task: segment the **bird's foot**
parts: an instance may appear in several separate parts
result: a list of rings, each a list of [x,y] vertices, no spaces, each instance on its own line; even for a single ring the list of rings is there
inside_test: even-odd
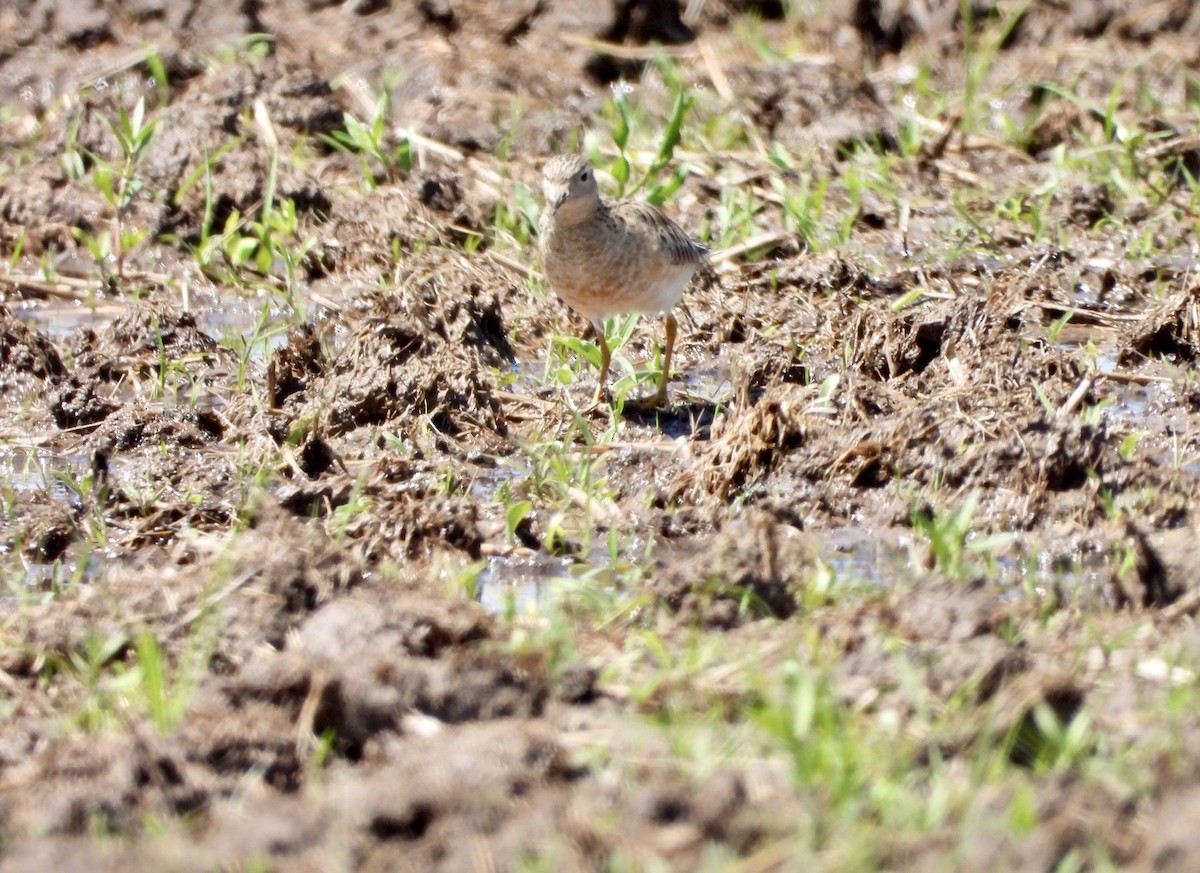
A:
[[[629,398],[624,401],[624,410],[634,412],[649,412],[657,410],[665,410],[670,408],[669,398],[666,391],[661,391],[639,398]]]
[[[582,414],[589,415],[601,410],[607,411],[611,411],[611,400],[608,390],[602,387],[598,387],[596,391],[585,405],[579,407],[577,411]]]

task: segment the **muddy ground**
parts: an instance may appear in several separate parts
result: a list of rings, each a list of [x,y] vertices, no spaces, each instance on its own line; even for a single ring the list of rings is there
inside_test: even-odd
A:
[[[13,870],[1088,869],[1196,870],[1200,792],[1197,495],[1200,491],[1200,325],[1196,251],[1200,16],[1189,3],[884,3],[622,2],[220,3],[213,0],[0,4],[0,419],[5,583],[0,671],[0,867]],[[643,168],[672,99],[661,58],[698,97],[674,163],[689,171],[665,209],[723,254],[687,297],[671,409],[633,415],[587,405],[596,375],[554,341],[583,327],[540,281],[529,211],[542,160],[583,140],[613,158],[611,83],[622,78],[639,112]],[[837,775],[812,732],[781,749],[765,718],[774,688],[811,668],[841,734],[894,743],[903,773]],[[391,89],[383,141],[404,159],[347,153],[329,145],[349,114],[368,120],[382,82]],[[117,135],[141,98],[154,133],[130,162]],[[653,358],[662,323],[644,318],[619,355],[636,364]],[[789,196],[824,184],[811,224],[789,209]],[[940,811],[900,823],[889,816],[909,803]],[[974,765],[999,748],[998,771]]]

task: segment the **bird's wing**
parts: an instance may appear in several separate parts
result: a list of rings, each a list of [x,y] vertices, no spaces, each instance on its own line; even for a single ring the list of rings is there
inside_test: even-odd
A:
[[[666,252],[672,264],[698,263],[708,255],[708,249],[693,240],[673,221],[653,206],[635,201],[622,201],[611,205],[611,214],[619,226],[623,225],[628,232],[642,234],[655,239],[658,245]]]

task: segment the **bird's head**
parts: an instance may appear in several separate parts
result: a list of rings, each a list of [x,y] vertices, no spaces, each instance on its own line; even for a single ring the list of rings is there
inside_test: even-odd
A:
[[[590,163],[579,154],[554,156],[543,168],[543,191],[548,208],[555,214],[590,211],[598,201],[599,194],[594,171]]]

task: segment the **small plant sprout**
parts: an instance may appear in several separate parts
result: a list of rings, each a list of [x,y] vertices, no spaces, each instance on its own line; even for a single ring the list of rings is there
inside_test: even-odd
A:
[[[206,203],[203,235],[196,253],[197,261],[204,273],[216,281],[242,282],[249,279],[251,284],[260,285],[279,295],[290,308],[296,321],[303,321],[306,317],[303,296],[297,292],[301,268],[309,257],[316,257],[317,237],[305,233],[295,201],[289,198],[276,200],[276,190],[278,178],[279,144],[265,106],[259,99],[253,109],[254,120],[262,140],[271,153],[261,206],[257,218],[244,217],[236,208],[230,212],[220,234],[211,234],[212,202],[210,161],[205,161]]]
[[[963,31],[964,73],[965,73],[960,120],[961,129],[967,133],[975,133],[980,123],[979,107],[988,105],[986,101],[980,99],[980,93],[984,82],[1001,49],[1024,16],[1030,4],[1030,0],[1022,0],[1009,9],[995,31],[988,39],[982,38],[984,32],[977,25],[975,17],[975,6],[968,0],[961,0],[959,5]]]
[[[534,191],[524,184],[516,181],[513,186],[510,198],[502,198],[497,201],[493,215],[491,239],[506,242],[513,250],[524,250],[533,239],[539,221],[540,205]]]
[[[1047,332],[1047,341],[1052,344],[1057,343],[1061,332],[1077,313],[1077,307],[1071,307],[1064,312],[1060,317],[1053,322]]]
[[[83,242],[102,270],[106,272],[110,263],[115,264],[115,272],[107,275],[109,279],[125,279],[125,256],[128,250],[142,241],[146,235],[145,229],[126,227],[125,213],[145,185],[137,174],[161,122],[147,120],[145,101],[143,97],[138,99],[131,113],[120,107],[116,119],[104,118],[117,143],[120,156],[115,164],[107,162],[97,155],[89,154],[93,166],[92,177],[94,185],[112,210],[111,229],[92,234],[80,228],[75,229],[76,238]],[[75,176],[83,167],[77,150],[69,148],[64,154],[64,170]],[[68,143],[74,138],[69,134]]]
[[[825,222],[825,201],[828,182],[827,177],[814,182],[812,173],[804,173],[799,180],[799,185],[791,185],[781,177],[771,177],[771,186],[782,203],[785,227],[791,232],[802,236],[808,248],[813,251],[820,251],[822,247],[819,232]]]
[[[1136,431],[1126,436],[1121,442],[1119,448],[1119,455],[1122,460],[1126,462],[1131,461],[1136,453],[1137,447],[1142,438],[1146,436],[1146,431]]]
[[[371,118],[364,123],[349,112],[343,113],[343,128],[328,134],[321,134],[320,139],[333,149],[359,156],[364,183],[370,189],[376,188],[381,181],[393,182],[412,168],[412,143],[406,138],[393,145],[388,127],[391,107],[391,83],[385,82],[375,103]],[[382,174],[376,171],[375,166],[382,167]]]
[[[633,165],[629,150],[630,137],[637,123],[634,110],[630,102],[628,86],[622,83],[614,84],[611,102],[609,132],[618,155],[607,167],[617,184],[616,197],[630,196],[649,186],[644,199],[652,205],[660,206],[680,189],[688,174],[686,166],[680,165],[664,180],[658,181],[659,174],[674,161],[675,152],[681,141],[683,127],[688,111],[694,103],[694,98],[683,83],[676,77],[668,76],[668,83],[673,95],[672,106],[650,163],[637,181],[633,184]],[[598,149],[593,149],[590,154],[593,164],[603,164]]]
[[[979,502],[979,494],[973,491],[964,503],[955,511],[938,516],[922,510],[915,510],[910,514],[914,530],[927,539],[932,565],[950,578],[960,578],[965,574],[966,566],[964,555],[971,523]]]

